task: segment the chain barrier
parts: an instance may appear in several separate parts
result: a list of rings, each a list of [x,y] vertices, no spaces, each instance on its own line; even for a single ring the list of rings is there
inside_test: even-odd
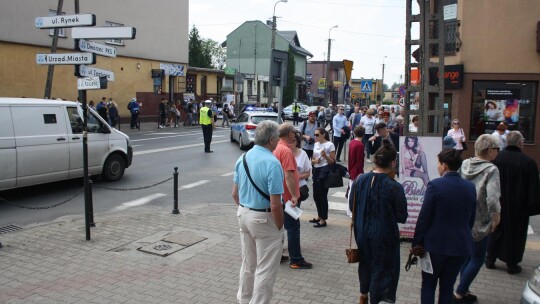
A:
[[[138,187],[130,188],[122,188],[110,187],[102,186],[94,184],[93,185],[94,188],[98,188],[107,190],[120,191],[133,191],[146,189],[154,187],[165,183],[173,179],[175,177],[174,176],[165,180],[155,183],[151,185]]]
[[[73,195],[67,199],[59,203],[48,206],[34,207],[29,207],[20,205],[9,201],[0,197],[0,201],[8,204],[15,207],[25,209],[39,210],[46,209],[50,209],[64,204],[72,200],[84,191],[84,187],[77,192]],[[120,191],[133,191],[146,189],[154,187],[165,183],[175,178],[174,176],[165,180],[155,183],[151,185],[131,188],[120,188],[101,186],[94,184],[91,186],[94,188],[98,188],[107,190]]]
[[[73,195],[67,199],[59,203],[52,205],[48,206],[34,207],[29,207],[20,205],[9,201],[2,198],[0,198],[0,202],[1,201],[10,205],[18,208],[35,210],[48,209],[56,207],[64,204],[72,200],[84,191],[84,187],[77,192]]]

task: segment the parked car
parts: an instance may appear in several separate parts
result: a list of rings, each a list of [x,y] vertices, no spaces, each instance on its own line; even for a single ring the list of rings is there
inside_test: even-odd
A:
[[[283,109],[284,116],[284,120],[293,120],[293,117],[292,108],[294,104],[291,104]],[[303,111],[304,112],[306,117],[307,117],[307,113],[305,111],[308,106],[302,103],[296,103],[299,105],[301,109],[299,114],[299,118]]]
[[[317,106],[309,106],[303,111],[301,111],[299,117],[300,115],[301,120],[307,120],[309,112],[314,111],[316,111],[318,107],[320,107],[324,112],[324,107]]]
[[[0,120],[2,124],[0,132],[0,190],[2,190],[51,182],[74,178],[83,177],[83,117],[81,105],[77,102],[24,98],[0,98]],[[125,169],[131,165],[133,151],[127,135],[111,127],[94,111],[90,110],[88,114],[87,130],[88,146],[88,170],[91,175],[100,175],[103,179],[111,181],[119,180],[123,176]]]
[[[530,279],[526,282],[525,287],[523,291],[520,303],[523,304],[536,304],[540,303],[540,265],[534,270]]]
[[[241,150],[245,150],[249,149],[253,146],[254,142],[254,136],[256,128],[258,123],[265,120],[271,120],[280,123],[282,122],[280,118],[278,121],[278,114],[267,108],[252,108],[252,110],[245,111],[238,116],[231,124],[230,139],[231,142],[238,142]]]

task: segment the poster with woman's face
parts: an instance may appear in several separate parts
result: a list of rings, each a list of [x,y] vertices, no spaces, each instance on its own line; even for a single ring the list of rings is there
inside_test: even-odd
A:
[[[519,116],[519,100],[515,99],[507,99],[505,100],[485,100],[485,106],[484,117],[486,122],[499,122],[503,121],[509,124],[514,124],[518,122]]]
[[[399,181],[403,186],[408,206],[408,212],[409,216],[405,224],[400,224],[400,236],[409,238],[413,237],[417,219],[422,205],[425,191],[428,182],[432,179],[439,177],[437,155],[442,149],[442,139],[438,137],[401,136],[400,139],[399,164]]]

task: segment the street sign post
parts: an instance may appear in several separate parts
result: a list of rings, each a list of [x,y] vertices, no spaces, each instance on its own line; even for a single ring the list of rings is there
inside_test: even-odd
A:
[[[84,65],[76,65],[75,68],[75,76],[86,77],[101,77],[103,76],[107,77],[107,81],[113,81],[115,80],[115,76],[114,72],[113,72]]]
[[[135,27],[115,27],[109,26],[107,27],[78,27],[72,29],[72,38],[75,39],[135,39],[136,31]]]
[[[78,43],[78,47],[80,51],[94,53],[98,55],[100,55],[108,57],[116,57],[117,51],[115,47],[112,47],[105,45],[100,44],[82,39],[80,39]]]
[[[78,15],[62,15],[46,17],[39,17],[35,18],[35,26],[41,29],[62,28],[84,26],[94,26],[96,23],[96,16],[93,14],[80,14]]]
[[[107,80],[105,76],[101,76],[103,77],[86,77],[78,78],[77,82],[78,88],[78,90],[101,89],[106,89],[107,87]]]
[[[96,60],[95,54],[89,53],[54,53],[52,54],[36,54],[36,60],[37,64],[46,65],[58,65],[65,64],[63,65],[80,64],[95,64]]]

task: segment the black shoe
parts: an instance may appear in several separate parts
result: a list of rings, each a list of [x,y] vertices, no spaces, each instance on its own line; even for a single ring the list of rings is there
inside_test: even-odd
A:
[[[318,228],[327,227],[327,223],[326,222],[322,224],[319,222],[318,222],[312,227]]]
[[[308,262],[303,259],[298,262],[291,263],[290,266],[291,269],[311,269],[313,266],[313,264]]]
[[[507,273],[510,274],[517,274],[521,272],[522,270],[521,266],[517,265],[508,265],[507,263]]]
[[[495,266],[495,259],[487,258],[485,262],[485,267],[488,269],[493,269],[497,268]]]
[[[280,261],[280,263],[282,263],[286,262],[290,260],[291,259],[287,256],[282,255]]]
[[[339,159],[336,160],[337,163],[341,163],[342,161]]]
[[[460,298],[457,298],[454,293],[453,296],[453,303],[476,303],[477,301],[477,296],[469,292],[468,292]]]
[[[204,152],[206,153],[213,153],[213,151],[209,150],[207,151]]]
[[[320,222],[321,219],[312,218],[314,219],[308,221],[311,223],[316,223]]]

